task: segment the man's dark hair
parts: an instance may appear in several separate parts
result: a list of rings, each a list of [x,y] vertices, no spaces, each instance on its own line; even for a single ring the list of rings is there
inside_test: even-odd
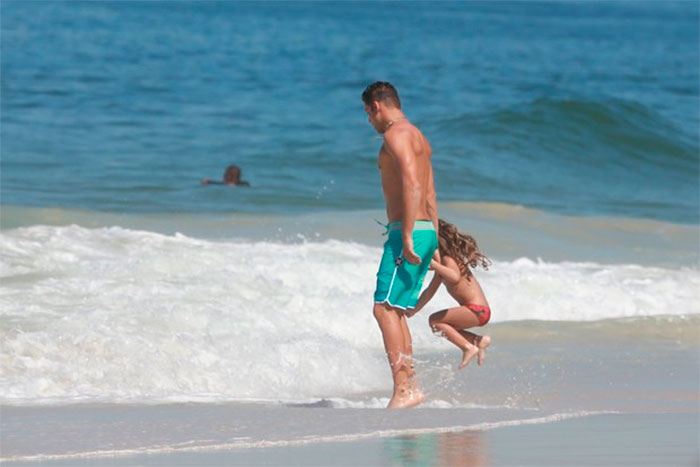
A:
[[[397,108],[401,109],[401,103],[397,92],[393,85],[388,82],[377,81],[366,87],[362,94],[362,99],[365,104],[369,105],[374,101],[379,101]]]

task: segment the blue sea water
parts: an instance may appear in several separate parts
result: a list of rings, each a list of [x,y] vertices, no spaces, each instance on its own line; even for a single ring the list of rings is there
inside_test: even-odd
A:
[[[4,205],[45,206],[126,213],[298,213],[379,209],[383,206],[375,160],[380,141],[366,120],[359,95],[367,84],[377,79],[392,81],[399,90],[405,112],[426,134],[434,147],[435,176],[440,201],[495,201],[579,216],[607,215],[650,218],[674,223],[697,224],[699,213],[698,73],[699,64],[697,1],[551,2],[29,2],[5,0],[0,6],[2,33],[2,131],[0,193]],[[218,178],[229,163],[238,163],[252,188],[201,187],[200,178]]]

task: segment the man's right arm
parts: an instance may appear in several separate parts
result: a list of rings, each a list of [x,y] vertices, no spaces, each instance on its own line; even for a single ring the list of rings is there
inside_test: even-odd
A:
[[[438,216],[437,197],[434,182],[432,164],[429,164],[429,181],[428,183],[426,200],[427,206],[427,212],[430,219],[433,222],[436,233],[438,233],[439,226],[438,220]]]

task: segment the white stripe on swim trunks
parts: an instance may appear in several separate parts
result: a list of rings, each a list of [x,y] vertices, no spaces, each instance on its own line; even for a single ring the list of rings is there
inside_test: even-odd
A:
[[[395,281],[395,279],[397,272],[399,266],[395,264],[395,268],[394,271],[390,285],[388,292],[384,301],[386,301],[390,303],[389,300],[391,292],[392,289]],[[403,251],[402,249],[399,255],[399,259],[401,256]]]
[[[383,300],[384,301],[374,302],[380,304],[387,303],[392,307],[397,308],[403,310],[413,309],[416,307],[404,307],[399,305],[395,305],[390,302],[387,297],[387,299]]]

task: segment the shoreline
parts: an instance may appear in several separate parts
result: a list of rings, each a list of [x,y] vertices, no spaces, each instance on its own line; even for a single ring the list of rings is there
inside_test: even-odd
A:
[[[45,219],[48,223],[41,225],[62,225],[81,222],[93,222],[95,226],[110,226],[119,220],[130,219],[146,221],[161,220],[168,218],[223,219],[232,217],[248,219],[290,220],[300,218],[351,216],[378,216],[381,222],[386,215],[382,207],[357,209],[324,207],[316,210],[310,208],[305,212],[287,214],[279,212],[221,211],[201,212],[191,211],[149,212],[114,210],[93,210],[85,208],[69,206],[42,206],[0,202],[3,221],[7,221],[8,211],[10,219],[9,225],[0,225],[2,230],[35,225]],[[443,207],[450,213],[458,215],[466,211],[479,217],[498,219],[538,216],[582,222],[616,222],[633,230],[638,229],[640,224],[650,229],[674,226],[700,229],[698,223],[694,221],[680,222],[648,217],[585,213],[574,214],[561,212],[515,203],[496,201],[446,200],[439,203]]]
[[[395,465],[397,460],[417,457],[426,462],[444,465],[604,465],[624,461],[624,465],[658,465],[659,459],[665,459],[664,466],[689,465],[698,459],[698,447],[695,442],[699,427],[698,412],[666,413],[625,413],[599,412],[562,414],[463,426],[449,426],[432,428],[374,431],[353,434],[306,437],[296,439],[251,441],[241,438],[217,444],[193,440],[170,445],[143,446],[139,448],[1,457],[0,462],[5,465],[291,465]]]
[[[685,267],[698,268],[700,264],[700,226],[637,218],[593,217],[573,217],[550,213],[520,206],[495,203],[446,202],[441,204],[440,215],[474,236],[488,256],[501,260],[512,260],[524,257],[552,262],[595,262],[601,264],[639,264],[644,266]],[[119,228],[153,232],[168,236],[180,235],[209,241],[250,240],[282,244],[315,243],[336,240],[380,248],[384,240],[381,223],[385,216],[382,210],[338,211],[285,215],[232,213],[219,215],[214,213],[172,214],[127,214],[85,211],[59,208],[40,208],[3,205],[0,221],[0,233],[16,232],[18,228],[52,227],[77,225],[87,229]]]

